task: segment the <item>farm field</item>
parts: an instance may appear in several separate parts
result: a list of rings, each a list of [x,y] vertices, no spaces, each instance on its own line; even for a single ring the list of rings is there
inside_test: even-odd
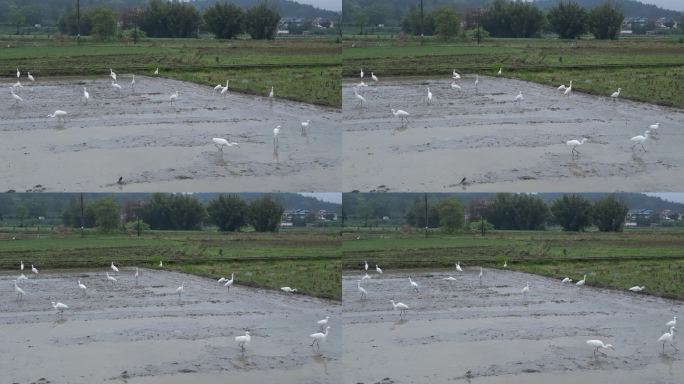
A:
[[[125,268],[142,267],[158,269],[159,261],[163,261],[164,269],[187,272],[214,279],[229,277],[234,271],[236,284],[277,290],[284,286],[291,286],[303,294],[339,300],[341,296],[340,285],[340,247],[339,233],[334,231],[308,232],[293,231],[274,234],[240,233],[228,235],[215,232],[201,231],[190,232],[154,231],[144,234],[139,238],[132,235],[101,235],[88,231],[83,239],[77,231],[66,235],[53,232],[15,232],[6,227],[0,234],[0,270],[18,270],[19,261],[24,261],[25,265],[35,264],[39,270],[48,270],[70,268],[106,268],[112,261]]]

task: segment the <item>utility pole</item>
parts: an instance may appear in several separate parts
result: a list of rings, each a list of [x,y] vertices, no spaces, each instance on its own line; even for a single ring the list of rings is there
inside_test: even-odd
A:
[[[80,0],[77,0],[77,44],[81,45],[80,44],[81,31],[80,28]]]
[[[423,44],[424,32],[424,13],[423,0],[421,0],[420,5],[420,28],[421,40],[421,44]]]
[[[81,213],[80,217],[81,227],[81,237],[84,237],[84,206],[83,193],[81,193],[80,196],[80,209]]]
[[[480,45],[481,37],[481,32],[480,28],[481,20],[482,9],[480,8],[478,8],[477,21],[477,43],[478,47]]]

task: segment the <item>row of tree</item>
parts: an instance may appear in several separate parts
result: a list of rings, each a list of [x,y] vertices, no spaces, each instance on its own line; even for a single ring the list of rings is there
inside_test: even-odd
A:
[[[558,224],[566,231],[582,231],[594,224],[602,232],[618,232],[623,230],[629,207],[612,195],[594,202],[580,195],[565,195],[548,205],[540,198],[533,195],[521,194],[498,194],[494,200],[477,202],[468,206],[468,215],[473,227],[477,228],[479,224],[485,224],[499,230],[542,230],[550,223]],[[449,198],[427,207],[424,199],[417,198],[407,212],[404,218],[409,225],[419,228],[441,228],[447,232],[453,232],[464,228],[465,221],[465,208],[456,198]]]
[[[106,234],[125,228],[164,230],[201,230],[206,221],[216,226],[222,231],[238,231],[247,226],[251,226],[257,232],[276,232],[279,228],[284,208],[282,204],[268,195],[247,202],[237,195],[220,195],[205,205],[192,196],[168,194],[153,194],[149,199],[142,201],[129,201],[120,205],[110,198],[105,198],[82,204],[75,198],[69,203],[62,214],[62,221],[65,226],[76,228],[94,228]]]
[[[239,6],[225,2],[219,2],[200,13],[194,5],[181,1],[150,0],[145,9],[125,9],[119,15],[109,7],[101,7],[82,10],[79,26],[77,10],[71,7],[63,14],[58,23],[59,30],[65,34],[76,35],[80,29],[81,35],[94,35],[100,39],[109,39],[115,36],[117,31],[117,20],[121,23],[122,33],[134,33],[134,38],[145,36],[165,38],[181,38],[196,37],[201,29],[205,28],[219,38],[233,38],[246,32],[254,39],[274,39],[281,16],[276,8],[265,1],[244,10]]]
[[[546,14],[532,3],[509,0],[496,0],[480,13],[471,12],[467,14],[464,23],[467,29],[482,30],[478,33],[499,37],[527,38],[540,36],[542,31],[546,27],[565,39],[574,39],[588,32],[592,33],[596,39],[615,39],[619,34],[624,17],[623,13],[615,6],[609,3],[588,10],[572,1],[562,1]],[[419,35],[436,35],[444,39],[449,39],[458,36],[461,18],[453,6],[443,6],[423,15],[422,20],[420,8],[413,6],[402,20],[402,30],[408,34]]]

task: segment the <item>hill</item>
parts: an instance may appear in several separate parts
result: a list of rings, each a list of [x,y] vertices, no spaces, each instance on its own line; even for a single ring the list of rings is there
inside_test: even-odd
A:
[[[623,11],[626,17],[636,17],[657,18],[664,17],[673,19],[677,19],[681,18],[681,14],[676,11],[661,8],[655,5],[642,3],[642,2],[634,0],[612,0],[612,2],[620,7]],[[546,10],[557,5],[562,0],[535,0],[534,3],[541,9]],[[592,8],[603,4],[607,0],[573,0],[577,3],[586,8]]]

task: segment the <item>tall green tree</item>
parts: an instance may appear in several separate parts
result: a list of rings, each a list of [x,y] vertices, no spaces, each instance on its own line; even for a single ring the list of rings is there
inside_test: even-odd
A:
[[[594,8],[589,11],[588,15],[589,29],[596,39],[617,39],[624,19],[624,15],[620,9],[608,2],[607,2],[602,5]]]
[[[159,230],[196,230],[201,229],[201,225],[206,213],[202,204],[194,197],[183,195],[157,193],[152,195],[140,210],[140,216],[152,229]]]
[[[437,208],[439,213],[439,224],[443,231],[447,233],[454,233],[462,229],[464,225],[464,209],[461,203],[456,198],[449,198],[440,202]]]
[[[626,216],[629,210],[628,206],[619,200],[613,195],[609,195],[609,196],[594,203],[593,212],[593,219],[599,230],[603,232],[622,232],[624,228],[624,224],[626,220]]]
[[[522,1],[500,0],[495,0],[492,4],[485,9],[482,19],[482,25],[493,37],[507,37],[526,38],[539,36],[545,21],[544,15],[536,5]]]
[[[511,230],[537,230],[544,229],[548,216],[548,208],[542,199],[532,195],[522,194],[513,194],[501,193],[496,196],[493,203],[483,209],[483,214],[487,221],[493,224],[496,229]]]
[[[98,231],[104,233],[109,233],[113,232],[118,228],[120,223],[119,206],[110,198],[106,198],[95,201],[92,205],[95,216],[95,226]]]
[[[245,16],[242,8],[236,5],[223,2],[219,2],[213,6],[206,9],[204,13],[204,20],[209,30],[219,39],[231,39],[240,34],[244,31],[244,22]]]
[[[257,232],[276,232],[278,231],[284,210],[282,204],[275,200],[270,195],[266,195],[252,201],[249,206],[249,222]]]
[[[269,5],[266,1],[259,2],[259,4],[248,9],[245,15],[247,33],[248,32],[253,39],[262,40],[275,38],[281,16],[277,9],[273,6]]]
[[[460,18],[456,10],[450,6],[443,6],[432,13],[435,25],[435,32],[442,40],[450,40],[458,35],[460,26]]]
[[[194,5],[176,0],[169,1],[161,0],[150,0],[147,6],[140,17],[140,27],[149,37],[196,37],[201,20],[201,16]]]
[[[26,17],[25,16],[18,8],[14,7],[11,7],[9,13],[9,19],[12,25],[16,27],[16,34],[20,34],[20,27],[24,25],[26,21]]]
[[[115,13],[108,7],[101,7],[91,11],[90,17],[92,24],[92,33],[100,40],[107,40],[113,37],[116,32],[116,22],[117,22]]]
[[[548,14],[547,19],[553,31],[557,33],[561,39],[574,39],[587,32],[587,14],[584,8],[575,2],[573,1],[567,2],[561,1],[558,5],[550,10]]]
[[[207,211],[209,218],[214,224],[218,226],[221,231],[227,231],[231,232],[238,231],[247,224],[248,205],[237,195],[220,195],[217,199],[210,201],[207,207]]]
[[[408,224],[417,228],[423,228],[427,227],[432,228],[438,228],[440,225],[440,216],[438,208],[438,204],[428,201],[427,224],[426,224],[425,201],[423,197],[415,198],[413,205],[408,210],[405,216],[405,218]]]
[[[551,211],[555,219],[562,227],[566,231],[582,231],[592,223],[592,204],[588,199],[580,195],[573,194],[571,195],[565,195],[561,198],[554,201],[551,206]]]

